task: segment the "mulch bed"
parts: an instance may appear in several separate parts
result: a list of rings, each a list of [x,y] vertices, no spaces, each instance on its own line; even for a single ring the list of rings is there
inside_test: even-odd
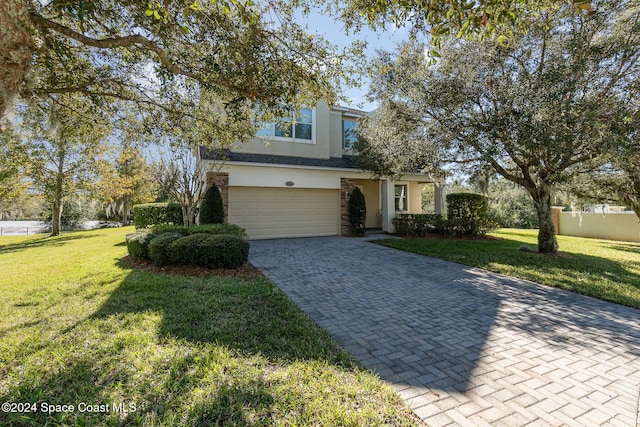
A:
[[[207,277],[216,276],[239,277],[254,277],[263,275],[258,269],[248,262],[237,269],[213,269],[201,266],[187,265],[172,265],[158,266],[146,259],[134,257],[127,255],[120,259],[124,264],[132,268],[144,271],[166,275],[177,276]]]

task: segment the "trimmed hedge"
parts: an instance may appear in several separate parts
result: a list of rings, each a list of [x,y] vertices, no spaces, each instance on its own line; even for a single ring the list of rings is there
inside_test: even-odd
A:
[[[164,224],[183,224],[183,218],[181,206],[176,203],[147,203],[147,204],[133,205],[133,213],[134,225],[136,229],[141,228],[145,228],[151,225]]]
[[[161,234],[169,232],[179,233],[185,236],[189,235],[202,233],[213,234],[227,234],[245,238],[247,237],[245,230],[237,225],[226,223],[221,224],[211,224],[187,226],[177,225],[160,224],[150,227],[153,232],[157,234]]]
[[[129,255],[136,257],[148,258],[148,248],[150,243],[157,235],[153,233],[150,230],[142,229],[133,233],[127,234],[125,237],[127,247]]]
[[[157,265],[165,265],[171,263],[171,256],[169,249],[170,244],[184,236],[179,233],[170,233],[164,233],[154,238],[149,242],[148,249],[148,257]]]
[[[212,268],[238,268],[248,261],[249,250],[250,246],[248,241],[240,237],[231,235],[212,235],[198,243],[198,249],[199,255],[197,264]]]
[[[201,256],[199,247],[200,243],[212,236],[205,233],[198,233],[179,238],[171,243],[168,248],[168,251],[171,263],[187,265],[201,265],[199,260]]]
[[[471,234],[470,230],[475,230],[476,234],[483,235],[487,232],[499,228],[497,224],[492,222],[487,219],[481,220],[471,223],[464,219],[446,219],[438,214],[402,214],[391,220],[395,228],[395,234],[402,236],[419,237],[423,237],[430,233],[439,234],[445,234],[451,236],[466,234]]]
[[[395,228],[395,233],[402,236],[407,236],[422,237],[430,233],[444,233],[446,229],[446,220],[439,214],[400,214],[392,220]]]
[[[453,227],[456,233],[474,235],[485,234],[488,221],[487,217],[488,205],[488,198],[480,194],[468,193],[454,193],[446,195],[447,211],[448,220],[453,222],[449,225]]]
[[[224,209],[222,197],[218,187],[213,183],[207,190],[200,205],[199,214],[199,220],[200,224],[219,224],[224,223]]]
[[[246,239],[246,234],[242,228],[233,224],[215,224],[189,227],[169,225],[153,225],[153,230],[141,229],[127,235],[126,240],[128,251],[131,256],[148,258],[157,265],[175,264],[182,265],[199,265],[214,268],[237,268],[248,262],[249,243]]]

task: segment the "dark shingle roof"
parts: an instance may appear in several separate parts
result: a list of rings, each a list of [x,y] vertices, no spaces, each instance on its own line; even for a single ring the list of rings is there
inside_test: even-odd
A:
[[[200,157],[205,160],[224,160],[230,162],[240,162],[270,164],[315,167],[326,168],[353,169],[358,169],[353,156],[345,156],[340,158],[334,157],[327,159],[321,159],[301,157],[273,155],[244,153],[228,151],[223,152],[210,150],[204,147],[200,147]]]

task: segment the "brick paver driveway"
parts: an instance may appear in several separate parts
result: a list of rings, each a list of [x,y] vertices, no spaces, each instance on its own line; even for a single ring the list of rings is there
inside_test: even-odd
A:
[[[358,359],[394,386],[418,416],[430,425],[506,426],[543,425],[591,426],[596,425],[637,426],[640,391],[640,311],[472,268],[379,246],[360,239],[330,237],[323,238],[252,241],[250,260]]]

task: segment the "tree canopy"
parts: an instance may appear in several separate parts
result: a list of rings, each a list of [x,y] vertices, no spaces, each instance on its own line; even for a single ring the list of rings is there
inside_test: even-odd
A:
[[[530,28],[531,22],[536,23],[544,16],[570,4],[575,13],[584,15],[594,13],[596,9],[590,0],[440,0],[431,0],[427,2],[418,2],[410,0],[371,1],[363,0],[348,0],[345,7],[339,13],[348,28],[358,29],[364,24],[376,29],[385,28],[390,25],[398,27],[408,26],[413,34],[427,34],[436,46],[440,47],[440,40],[444,37],[454,35],[458,38],[473,39],[482,39],[486,37],[495,37],[501,42],[511,36],[526,33]]]
[[[628,141],[629,124],[634,122],[637,103],[637,80],[640,70],[640,6],[610,2],[600,2],[599,12],[587,17],[562,8],[549,15],[528,33],[503,44],[487,39],[480,41],[449,40],[442,45],[442,59],[434,66],[429,62],[424,45],[412,41],[399,47],[396,55],[381,53],[376,63],[376,73],[371,86],[371,97],[381,102],[381,108],[361,125],[362,141],[359,147],[368,159],[380,158],[390,151],[392,162],[367,162],[379,174],[396,175],[439,164],[488,165],[503,177],[524,187],[531,196],[538,214],[540,226],[538,244],[539,252],[552,253],[558,251],[551,216],[551,196],[554,186],[592,168],[593,161]]]
[[[354,50],[340,51],[322,39],[305,33],[292,17],[293,11],[291,2],[239,0],[148,1],[136,0],[54,0],[47,2],[35,0],[6,0],[0,3],[0,68],[4,71],[0,77],[0,116],[18,94],[24,99],[73,92],[89,97],[97,105],[116,99],[134,100],[143,104],[158,103],[156,90],[157,86],[189,83],[224,106],[225,113],[241,116],[247,103],[267,109],[285,103],[294,104],[324,99],[333,103],[341,81],[352,80],[350,64]],[[162,106],[175,112],[170,101]],[[183,94],[179,88],[172,96]]]

